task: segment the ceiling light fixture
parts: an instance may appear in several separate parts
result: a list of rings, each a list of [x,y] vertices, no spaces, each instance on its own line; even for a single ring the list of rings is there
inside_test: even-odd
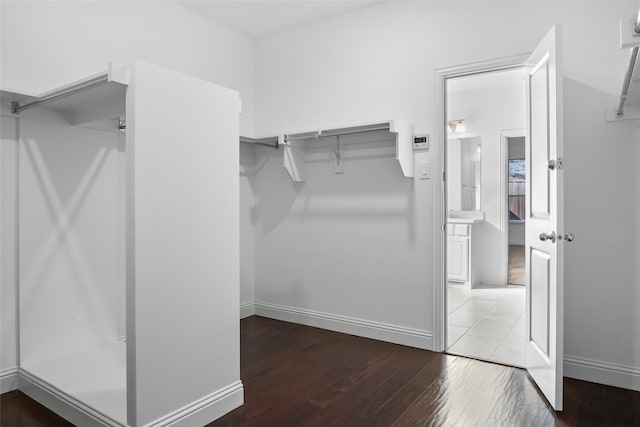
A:
[[[448,132],[449,134],[454,133],[462,133],[467,131],[466,126],[464,123],[466,119],[458,119],[454,120],[448,121]]]

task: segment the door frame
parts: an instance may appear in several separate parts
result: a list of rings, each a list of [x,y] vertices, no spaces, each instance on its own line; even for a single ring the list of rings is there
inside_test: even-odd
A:
[[[447,152],[446,148],[447,134],[447,99],[446,82],[449,78],[468,76],[489,72],[502,71],[523,67],[531,52],[523,54],[439,69],[435,69],[436,85],[436,115],[438,125],[436,129],[435,137],[439,144],[434,144],[435,176],[439,177],[439,185],[435,185],[434,192],[434,269],[433,310],[433,326],[432,341],[433,351],[440,352],[446,351],[447,335],[446,321],[447,309],[447,300],[446,241],[447,233],[446,229],[447,207],[446,177]]]

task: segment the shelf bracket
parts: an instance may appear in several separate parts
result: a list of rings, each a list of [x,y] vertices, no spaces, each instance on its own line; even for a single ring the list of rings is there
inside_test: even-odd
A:
[[[293,182],[305,182],[304,148],[299,141],[292,140],[288,140],[284,134],[279,137],[279,144],[283,146],[284,150],[284,165]]]
[[[414,177],[414,171],[413,138],[413,127],[409,122],[402,120],[394,120],[390,122],[390,132],[395,133],[396,135],[396,158],[400,164],[404,177]]]
[[[340,139],[340,135],[337,135],[334,144],[333,158],[334,156],[333,172],[336,174],[343,174],[344,172],[343,168],[342,149],[342,144]]]

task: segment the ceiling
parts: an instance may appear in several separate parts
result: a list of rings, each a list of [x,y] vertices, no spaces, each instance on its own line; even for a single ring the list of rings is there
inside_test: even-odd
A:
[[[212,0],[206,1],[184,0],[175,0],[180,4],[187,8],[218,22],[237,32],[256,39],[261,38],[283,31],[310,24],[325,19],[374,5],[384,1],[358,0],[339,1],[303,0],[273,1],[268,0],[256,1],[247,1],[243,0],[227,1]]]

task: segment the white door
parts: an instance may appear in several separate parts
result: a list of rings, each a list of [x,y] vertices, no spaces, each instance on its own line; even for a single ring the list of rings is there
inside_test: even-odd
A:
[[[526,230],[526,366],[532,377],[555,410],[562,410],[563,391],[563,237],[561,233],[563,229],[562,152],[563,135],[562,118],[562,72],[559,48],[561,42],[559,29],[556,25],[550,30],[525,63],[527,81],[526,146],[527,153]]]

